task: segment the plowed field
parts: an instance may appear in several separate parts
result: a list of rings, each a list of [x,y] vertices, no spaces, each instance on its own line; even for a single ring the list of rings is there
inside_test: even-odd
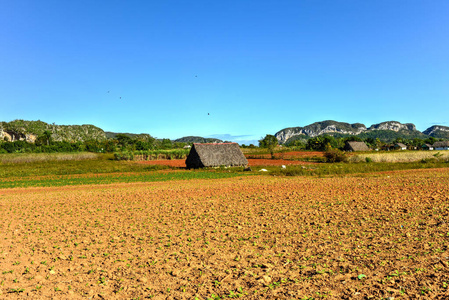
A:
[[[255,176],[234,178],[66,187],[0,190],[0,298],[42,299],[93,298],[116,299],[146,298],[161,299],[218,299],[243,297],[247,299],[337,299],[426,298],[447,299],[449,280],[449,230],[448,226],[449,204],[449,169],[392,172],[342,178],[282,177]]]
[[[289,151],[287,152],[282,152],[274,153],[275,158],[280,159],[278,158],[293,159],[309,158],[316,157],[322,157],[324,156],[324,152],[320,151]],[[253,153],[248,153],[244,156],[250,157],[271,159],[271,154],[267,154],[267,153],[263,154]]]
[[[294,160],[276,159],[267,159],[262,158],[258,159],[247,159],[249,166],[270,166],[293,165],[306,165],[315,164],[312,162],[307,162]],[[165,165],[173,167],[184,168],[186,167],[185,160],[154,160],[150,161],[142,161],[136,162],[140,164],[157,165]]]

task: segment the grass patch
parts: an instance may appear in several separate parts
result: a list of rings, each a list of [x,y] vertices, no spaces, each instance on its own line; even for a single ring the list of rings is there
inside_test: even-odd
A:
[[[37,178],[34,176],[19,178],[0,179],[0,188],[14,188],[37,187],[50,187],[63,186],[80,185],[103,184],[123,183],[142,182],[151,182],[162,181],[181,180],[204,179],[214,179],[227,178],[248,175],[248,173],[238,172],[225,172],[218,170],[180,170],[176,171],[171,171],[167,172],[163,171],[157,171],[137,173],[121,173],[119,174],[113,173],[73,175],[47,176]]]
[[[359,162],[366,161],[368,157],[372,162],[387,162],[391,163],[400,162],[414,162],[424,160],[431,160],[436,159],[445,161],[449,160],[449,151],[445,150],[440,151],[400,151],[378,152],[380,153],[370,152],[358,153],[351,156],[349,159],[350,162]]]
[[[313,164],[315,165],[299,166],[289,166],[285,169],[269,166],[263,167],[269,171],[265,173],[261,172],[260,173],[265,174],[282,176],[314,176],[337,175],[341,175],[362,173],[367,173],[402,170],[438,168],[449,168],[449,163],[444,161],[421,161],[419,162],[391,163],[375,163],[371,162],[351,163]]]
[[[155,170],[168,169],[168,166],[163,166],[143,165],[134,163],[119,161],[114,161],[112,155],[104,154],[94,154],[97,156],[93,159],[61,160],[62,159],[44,160],[35,160],[28,162],[9,162],[0,164],[0,178],[37,176],[56,175],[70,175],[77,174],[100,173],[134,172],[146,172]],[[50,157],[59,157],[58,155],[52,156]]]
[[[100,155],[96,153],[86,152],[79,153],[22,153],[4,154],[0,154],[0,164],[18,164],[39,162],[60,161],[70,161],[91,160],[98,159]]]
[[[245,175],[250,175],[247,173],[243,173],[243,168],[188,170],[174,170],[170,167],[162,165],[147,165],[123,161],[117,161],[113,159],[113,155],[103,154],[95,154],[94,158],[81,159],[83,156],[79,155],[67,160],[61,159],[65,155],[45,155],[46,160],[42,159],[43,155],[37,154],[27,155],[32,158],[27,162],[23,162],[23,156],[14,154],[10,156],[9,162],[0,164],[0,188],[48,187],[57,186],[99,184],[124,183],[131,182],[147,182],[177,180],[204,179],[211,179],[226,178]],[[17,157],[21,159],[14,159]]]

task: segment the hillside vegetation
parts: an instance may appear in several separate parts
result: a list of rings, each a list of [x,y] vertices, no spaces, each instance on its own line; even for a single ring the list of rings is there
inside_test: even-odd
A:
[[[62,125],[50,124],[40,121],[35,121],[15,120],[10,122],[0,122],[0,138],[10,137],[14,140],[29,140],[34,141],[37,137],[42,135],[47,131],[51,133],[51,137],[54,141],[83,142],[89,140],[106,140],[106,135],[102,129],[93,125]]]

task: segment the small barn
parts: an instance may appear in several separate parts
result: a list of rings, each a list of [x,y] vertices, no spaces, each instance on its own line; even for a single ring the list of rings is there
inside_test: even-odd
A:
[[[401,143],[396,143],[394,146],[395,149],[403,150],[407,150],[407,146],[405,144]]]
[[[434,150],[449,150],[449,141],[442,141],[438,142],[435,142],[433,145]]]
[[[244,166],[248,165],[248,162],[237,143],[194,143],[186,160],[186,164],[187,168],[219,167],[220,166]]]
[[[359,151],[370,151],[370,150],[367,145],[363,142],[355,141],[347,141],[345,144],[344,150],[346,151],[350,151],[354,152]]]

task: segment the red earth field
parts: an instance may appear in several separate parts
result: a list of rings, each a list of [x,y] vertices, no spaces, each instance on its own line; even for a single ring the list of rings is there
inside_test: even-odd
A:
[[[276,153],[274,154],[275,158],[280,159],[298,159],[305,158],[318,157],[322,157],[324,156],[324,152],[316,151],[290,151],[288,152],[284,152]],[[268,154],[257,154],[255,155],[248,155],[248,157],[253,157],[270,159],[272,155]]]
[[[0,298],[17,299],[84,299],[144,299],[219,299],[243,297],[249,299],[383,299],[390,297],[397,299],[447,299],[449,280],[449,230],[448,226],[449,204],[449,169],[432,169],[369,174],[330,178],[253,176],[211,180],[200,180],[45,188],[11,189],[0,190]]]
[[[314,163],[308,162],[291,160],[275,159],[247,159],[250,166],[270,166],[293,165],[309,165]],[[142,164],[155,165],[164,165],[173,167],[186,168],[185,160],[152,160],[150,161],[139,161],[138,163]]]

